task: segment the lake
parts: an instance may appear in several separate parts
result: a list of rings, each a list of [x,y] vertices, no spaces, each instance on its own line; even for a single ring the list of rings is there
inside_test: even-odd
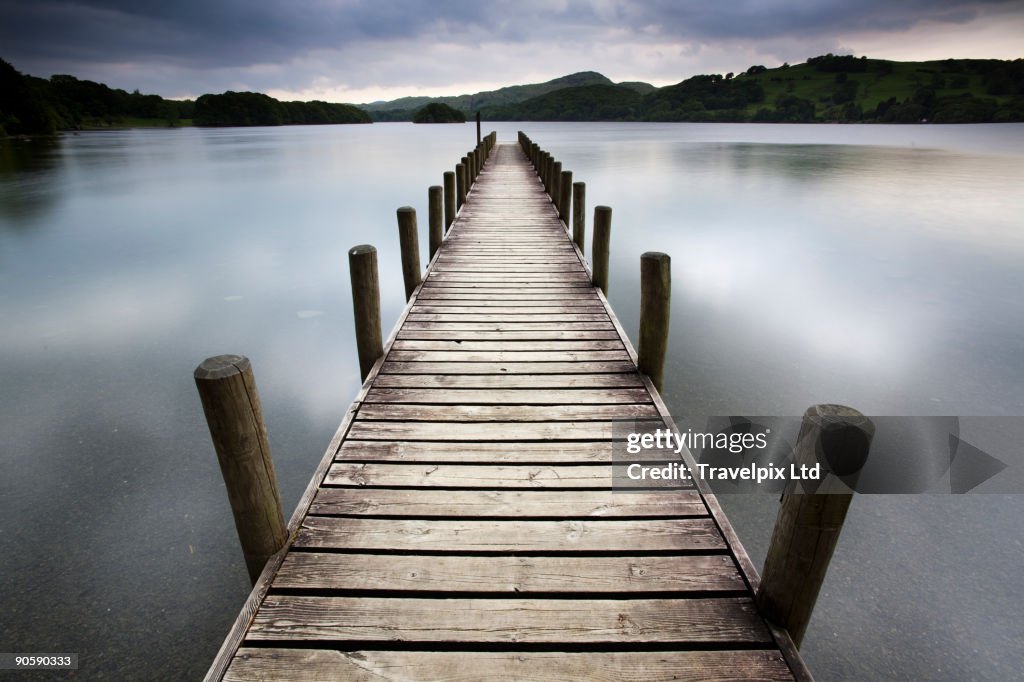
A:
[[[191,373],[208,356],[232,352],[250,357],[259,385],[287,519],[359,385],[345,252],[360,242],[378,246],[385,333],[405,305],[394,209],[409,204],[418,210],[424,254],[427,193],[475,142],[472,125],[375,124],[370,126],[102,131],[65,135],[54,141],[0,141],[0,489],[0,652],[80,652],[80,676],[87,679],[198,678],[204,673],[249,592],[248,578]],[[812,403],[841,402],[872,415],[1023,415],[1024,390],[1024,125],[900,126],[501,123],[484,128],[510,143],[521,128],[586,183],[588,204],[614,207],[609,300],[634,340],[638,321],[639,255],[653,249],[673,256],[672,328],[664,397],[676,414],[798,415]],[[1024,665],[1021,575],[1024,499],[1021,495],[871,495],[855,499],[802,650],[818,679],[1012,679]],[[731,495],[721,500],[757,566],[762,564],[778,503],[771,495]]]

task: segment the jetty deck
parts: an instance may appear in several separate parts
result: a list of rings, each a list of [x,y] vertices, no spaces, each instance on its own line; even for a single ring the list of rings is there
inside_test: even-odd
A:
[[[211,669],[208,679],[527,680],[809,679],[789,636],[760,617],[753,601],[758,577],[714,497],[694,487],[667,493],[612,492],[612,429],[617,420],[654,428],[674,426],[650,379],[638,372],[636,354],[524,153],[517,144],[496,145],[467,199],[349,412],[292,520],[290,544],[269,563]]]

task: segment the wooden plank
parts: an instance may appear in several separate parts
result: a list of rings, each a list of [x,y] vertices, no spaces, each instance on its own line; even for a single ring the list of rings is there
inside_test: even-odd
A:
[[[475,552],[527,553],[532,552],[631,552],[670,551],[711,552],[727,549],[711,519],[634,520],[578,520],[556,521],[512,520],[437,520],[350,518],[308,516],[295,538],[293,547],[320,549],[352,550],[435,551],[460,553]]]
[[[525,322],[521,321],[501,322],[484,322],[476,321],[454,322],[427,322],[411,321],[406,323],[400,332],[404,336],[410,335],[415,332],[425,331],[433,333],[441,331],[452,332],[454,337],[459,338],[461,333],[474,331],[518,333],[523,332],[563,332],[567,333],[585,331],[614,331],[614,326],[609,320],[600,321],[572,322]]]
[[[456,442],[366,441],[347,439],[336,454],[336,461],[450,462],[457,463],[548,463],[581,464],[596,462],[611,463],[613,454],[613,443],[609,441],[587,442],[488,443]]]
[[[520,341],[575,340],[618,340],[618,335],[612,330],[568,330],[560,329],[525,331],[464,330],[460,331],[437,329],[403,328],[398,335],[398,339],[441,340],[458,342],[467,341]]]
[[[294,682],[347,680],[351,682],[379,682],[383,680],[443,680],[462,682],[484,679],[494,682],[549,682],[553,680],[587,680],[593,682],[667,682],[678,680],[701,682],[730,679],[789,680],[794,679],[778,651],[755,650],[711,651],[598,652],[577,653],[557,652],[465,652],[308,649],[267,648],[241,648],[224,679],[235,682],[259,679]]]
[[[619,404],[632,404],[651,403],[650,395],[643,389],[494,389],[490,390],[476,389],[454,389],[408,388],[402,389],[380,388],[374,387],[370,389],[363,403],[404,403],[427,404],[476,405],[492,404],[497,405],[559,405],[564,404],[609,406]]]
[[[275,581],[275,588],[290,589],[509,593],[513,594],[550,593],[576,594],[597,593],[620,594],[666,592],[678,593],[744,591],[746,586],[730,557],[725,555],[641,556],[496,556],[353,554],[294,552],[287,557]]]
[[[555,362],[396,362],[385,359],[381,374],[586,374],[609,373],[637,373],[636,367],[629,361]]]
[[[598,600],[466,599],[308,597],[272,594],[266,598],[249,631],[248,640],[277,640],[377,641],[514,643],[644,643],[649,642],[696,643],[767,643],[771,638],[748,598]]]
[[[605,314],[604,309],[598,302],[586,305],[566,306],[549,302],[544,305],[519,306],[507,305],[503,306],[451,305],[418,304],[413,309],[413,314],[429,314],[452,315],[456,314],[477,316],[482,315],[582,315],[600,315]]]
[[[467,351],[566,351],[625,350],[620,340],[557,340],[545,341],[541,340],[521,341],[486,340],[440,340],[436,341],[426,340],[409,340],[399,339],[392,345],[392,351],[401,350]]]
[[[696,516],[706,515],[706,509],[698,496],[690,491],[624,493],[608,491],[496,490],[386,489],[320,488],[310,508],[310,514],[328,515],[416,516],[422,518],[463,517],[589,518]]]
[[[540,351],[517,350],[513,351],[496,351],[442,350],[438,351],[428,350],[392,350],[387,357],[388,361],[401,362],[489,362],[505,363],[528,362],[542,363],[553,362],[579,362],[630,361],[628,353],[623,348],[615,350],[562,350]]]
[[[493,489],[498,488],[593,488],[610,489],[612,484],[612,465],[600,464],[570,465],[539,464],[533,465],[490,465],[363,463],[336,462],[329,470],[324,480],[324,485],[341,486],[414,487],[469,487]]]
[[[366,440],[401,440],[472,441],[533,441],[610,440],[616,432],[615,422],[605,421],[571,422],[490,422],[486,423],[420,422],[379,422],[358,420],[352,423],[349,433],[350,438]],[[629,422],[634,430],[651,430],[663,427],[663,421]]]
[[[544,405],[433,405],[389,403],[364,403],[357,415],[357,420],[391,421],[466,422],[550,422],[599,420],[654,419],[660,417],[653,403],[638,404]]]
[[[505,389],[528,389],[623,388],[644,386],[639,374],[608,373],[573,375],[563,374],[541,375],[537,374],[529,375],[505,374],[490,375],[422,374],[396,374],[380,375],[374,383],[374,387],[385,388],[426,388]]]
[[[501,312],[462,314],[446,313],[425,313],[411,312],[408,318],[410,322],[494,322],[498,323],[519,321],[526,322],[602,322],[608,319],[606,313],[558,313],[554,314],[534,313],[505,313]]]

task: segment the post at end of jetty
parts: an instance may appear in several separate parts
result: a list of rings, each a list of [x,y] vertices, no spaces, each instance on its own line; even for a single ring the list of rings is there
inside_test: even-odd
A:
[[[258,393],[250,361],[245,356],[221,355],[207,358],[194,370],[194,377],[227,491],[250,579],[255,584],[269,558],[279,551],[287,542],[288,534],[283,516],[277,482]]]
[[[794,453],[796,466],[820,464],[824,474],[813,491],[803,492],[798,488],[799,482],[791,482],[783,496],[766,559],[756,602],[762,616],[786,629],[798,648],[803,639],[852,499],[853,491],[840,480],[837,471],[848,481],[856,478],[868,455],[875,428],[872,421],[855,409],[840,405],[825,404],[812,406],[805,412]]]

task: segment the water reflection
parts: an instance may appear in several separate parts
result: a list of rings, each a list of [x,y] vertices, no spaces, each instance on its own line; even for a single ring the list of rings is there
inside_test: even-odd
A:
[[[247,592],[246,573],[190,375],[206,356],[232,352],[250,356],[260,386],[285,507],[291,510],[359,383],[344,254],[354,244],[372,242],[379,250],[384,318],[388,327],[404,304],[394,209],[407,203],[426,215],[426,190],[474,143],[471,126],[372,125],[281,129],[111,131],[70,136],[41,147],[0,146],[0,316],[0,433],[0,579],[5,587],[2,650],[78,649],[90,674],[123,677],[199,677]],[[811,402],[845,402],[874,414],[1011,414],[1024,412],[1024,363],[1020,358],[1022,272],[1020,127],[955,127],[530,124],[528,131],[585,181],[590,202],[614,206],[610,299],[628,331],[637,329],[638,254],[660,249],[674,256],[673,322],[666,399],[673,410],[702,414],[800,414]],[[1000,643],[1017,627],[998,577],[1015,565],[1021,503],[922,501],[915,498],[854,506],[833,574],[805,647],[827,679],[840,659],[868,676],[881,622],[926,640],[954,613]],[[772,499],[724,500],[756,559],[775,513]],[[913,658],[928,649],[907,639],[886,660],[910,678],[924,674]],[[919,554],[943,546],[935,574],[919,580],[897,535]],[[957,631],[957,642],[987,652],[994,673],[1015,662],[968,632]],[[930,611],[907,601],[893,580],[905,580],[914,598],[927,599],[927,583],[949,588]],[[946,575],[968,567],[975,588],[957,588]],[[865,578],[863,561],[894,579]],[[513,140],[517,125],[498,125],[500,140]],[[948,679],[970,668],[950,666]]]

